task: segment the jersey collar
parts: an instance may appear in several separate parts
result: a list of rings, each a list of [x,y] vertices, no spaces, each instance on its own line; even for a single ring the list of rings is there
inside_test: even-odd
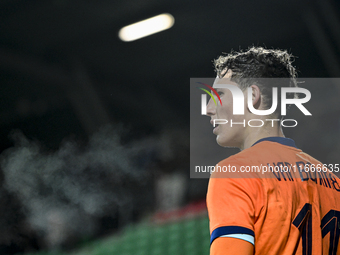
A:
[[[263,138],[259,140],[252,145],[253,146],[261,142],[266,141],[276,142],[281,144],[283,145],[290,146],[296,148],[297,148],[295,144],[294,140],[290,139],[291,138],[279,137],[265,137],[267,138]]]

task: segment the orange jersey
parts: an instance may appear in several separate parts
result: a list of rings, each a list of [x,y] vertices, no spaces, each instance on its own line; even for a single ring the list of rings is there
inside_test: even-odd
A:
[[[220,162],[218,166],[223,167],[231,166],[238,171],[228,175],[213,173],[209,182],[207,197],[207,203],[210,223],[211,245],[216,238],[229,237],[241,239],[254,244],[255,254],[282,254],[317,255],[340,254],[339,244],[340,224],[340,180],[333,172],[339,172],[338,165],[325,165],[295,147],[294,141],[288,138],[276,137],[269,137],[259,141],[249,148]],[[244,170],[254,167],[252,172]],[[265,171],[256,172],[256,169]]]

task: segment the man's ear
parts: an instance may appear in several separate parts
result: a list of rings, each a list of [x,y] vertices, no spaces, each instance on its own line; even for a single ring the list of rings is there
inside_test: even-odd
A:
[[[251,85],[250,87],[252,90],[252,103],[255,109],[258,109],[260,105],[261,101],[261,93],[259,87],[256,85]]]

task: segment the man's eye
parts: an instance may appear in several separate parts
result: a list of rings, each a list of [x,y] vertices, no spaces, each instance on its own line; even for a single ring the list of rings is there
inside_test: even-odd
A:
[[[217,92],[219,96],[223,95],[223,92],[219,91],[217,91]]]

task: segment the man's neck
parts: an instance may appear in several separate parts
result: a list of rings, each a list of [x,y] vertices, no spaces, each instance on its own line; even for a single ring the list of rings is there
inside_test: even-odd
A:
[[[253,128],[253,130],[251,130],[245,138],[243,143],[240,147],[241,151],[242,150],[249,148],[256,142],[261,139],[268,137],[285,137],[280,127],[269,127],[267,128]]]

